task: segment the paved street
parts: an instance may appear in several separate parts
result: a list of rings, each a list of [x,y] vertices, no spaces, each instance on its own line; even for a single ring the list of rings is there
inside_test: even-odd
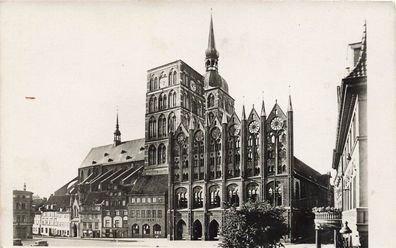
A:
[[[139,247],[166,248],[170,247],[183,248],[195,248],[193,247],[202,248],[212,248],[219,247],[219,242],[215,241],[169,241],[166,239],[125,239],[121,240],[99,239],[84,239],[72,238],[68,239],[62,238],[41,238],[48,241],[49,246],[85,246],[108,247]],[[300,248],[313,248],[316,246],[313,244],[286,244],[285,247]],[[23,241],[24,246],[29,246],[34,243],[34,241],[39,239],[38,238],[32,239],[34,240]],[[323,248],[333,248],[333,245],[322,245]]]

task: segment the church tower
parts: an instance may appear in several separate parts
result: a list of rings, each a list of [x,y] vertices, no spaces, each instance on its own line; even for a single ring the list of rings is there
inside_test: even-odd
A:
[[[221,77],[218,71],[218,64],[219,54],[216,48],[215,44],[215,40],[213,24],[213,17],[211,16],[210,22],[208,42],[208,46],[205,52],[205,62],[206,72],[204,78],[204,84],[206,104],[206,113],[209,119],[209,123],[213,121],[216,116],[221,120],[224,112],[228,118],[234,111],[234,100],[229,94],[229,90],[228,85],[225,79]]]
[[[187,130],[191,122],[194,126],[200,121],[204,121],[205,100],[203,94],[204,91],[202,75],[197,72],[180,59],[173,62],[148,70],[147,75],[146,109],[145,120],[145,174],[168,174],[169,141],[171,134],[175,132],[178,127],[182,126]]]
[[[117,111],[116,124],[116,129],[114,133],[114,137],[113,142],[114,142],[114,146],[119,146],[117,145],[121,144],[121,133],[119,129],[119,122],[118,117],[118,113]]]

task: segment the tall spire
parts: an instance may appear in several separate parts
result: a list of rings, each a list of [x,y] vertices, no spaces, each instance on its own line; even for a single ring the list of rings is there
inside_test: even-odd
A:
[[[242,116],[242,120],[246,120],[245,107],[243,104]]]
[[[210,24],[208,42],[208,46],[205,52],[206,58],[205,63],[207,72],[208,71],[213,70],[217,70],[217,64],[219,56],[219,54],[217,50],[216,51],[215,40],[213,24],[213,18],[211,13],[211,15]]]
[[[114,145],[116,146],[120,144],[121,142],[121,133],[119,129],[119,122],[118,115],[118,111],[117,109],[116,122],[116,129],[114,133]]]
[[[291,95],[289,95],[288,106],[287,110],[288,112],[292,112],[293,111],[292,104]]]

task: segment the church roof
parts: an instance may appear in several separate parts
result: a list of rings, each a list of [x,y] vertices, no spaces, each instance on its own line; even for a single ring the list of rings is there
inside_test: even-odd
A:
[[[51,195],[48,200],[46,204],[45,205],[49,206],[54,205],[54,209],[51,210],[59,210],[60,208],[65,209],[70,207],[70,195]]]
[[[61,196],[72,193],[78,180],[78,177],[75,177],[70,181],[54,192],[54,195],[57,196]]]
[[[227,93],[229,93],[229,89],[228,84],[224,78],[220,76],[220,75],[217,71],[213,70],[208,70],[210,71],[207,71],[204,77],[204,84],[205,88],[213,87],[214,88],[220,88]]]
[[[82,201],[82,205],[90,206],[91,205],[95,204],[99,204],[103,202],[107,197],[106,192],[89,192],[84,198]]]
[[[323,175],[306,164],[300,160],[298,158],[294,157],[294,171],[301,175],[302,176],[307,178],[311,180],[320,184],[324,185],[323,176],[325,175]]]
[[[144,160],[144,146],[145,138],[125,141],[116,146],[112,144],[92,148],[83,161],[80,166],[80,168],[101,164],[105,165],[110,164],[129,162],[140,161]]]
[[[138,194],[162,194],[167,192],[168,188],[167,184],[168,182],[168,176],[166,175],[144,175],[137,180],[132,189],[131,193]]]

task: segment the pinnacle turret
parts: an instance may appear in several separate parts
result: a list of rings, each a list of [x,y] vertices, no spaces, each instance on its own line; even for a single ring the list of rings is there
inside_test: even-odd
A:
[[[264,100],[262,102],[261,114],[262,118],[264,116],[266,116],[266,114]]]
[[[292,112],[293,110],[292,106],[291,95],[289,95],[288,106],[287,110],[288,112]]]

